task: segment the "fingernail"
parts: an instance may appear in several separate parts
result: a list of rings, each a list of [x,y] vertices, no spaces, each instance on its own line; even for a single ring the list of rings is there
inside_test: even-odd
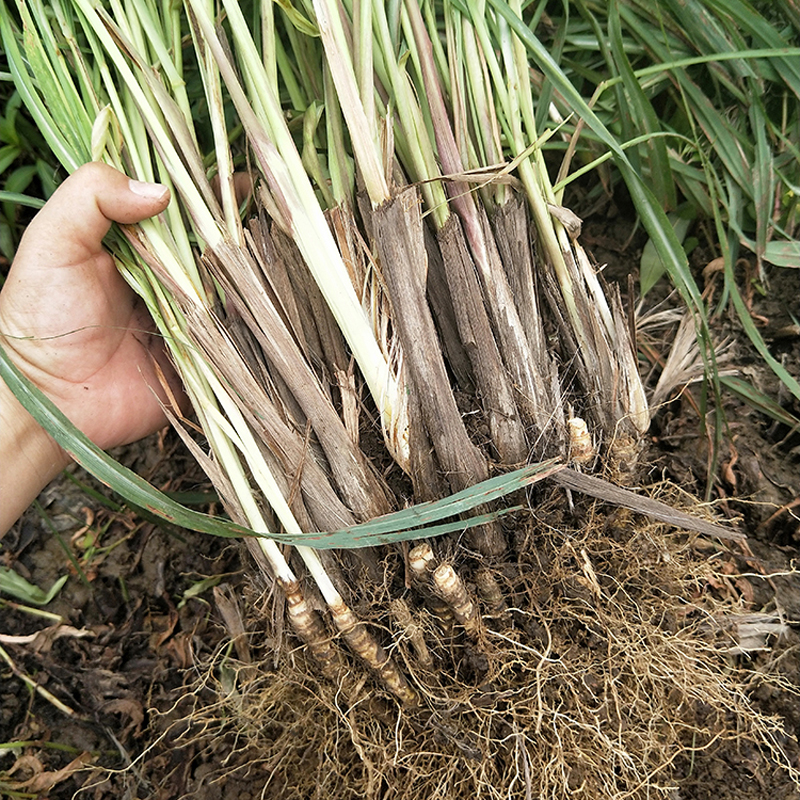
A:
[[[154,200],[162,198],[167,193],[168,189],[165,185],[158,183],[154,183],[146,182],[130,179],[129,184],[130,191],[139,196]]]

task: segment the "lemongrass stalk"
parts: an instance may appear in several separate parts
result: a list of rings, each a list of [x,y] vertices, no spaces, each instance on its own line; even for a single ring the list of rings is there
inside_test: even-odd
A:
[[[467,170],[500,163],[501,146],[494,148],[494,134],[493,119],[485,112],[492,107],[486,102],[485,91],[478,96],[473,93],[470,78],[470,56],[465,45],[461,15],[446,2],[444,14],[446,43],[448,56],[446,67],[446,74],[449,80],[449,88],[442,79],[443,90],[450,101],[454,132],[461,162]],[[505,186],[500,183],[493,186],[488,181],[477,188],[487,210],[494,205],[494,194],[505,196]],[[430,39],[435,44],[436,31],[426,17]],[[471,131],[477,132],[473,137]]]
[[[255,531],[265,533],[269,532],[242,466],[240,459],[231,441],[210,419],[204,407],[208,402],[202,402],[201,398],[205,399],[205,387],[194,383],[191,372],[184,363],[182,373],[189,387],[193,387],[193,403],[204,423],[203,428],[213,452],[224,470],[226,478],[230,481],[236,500],[240,505],[249,526]],[[276,579],[285,585],[291,584],[297,580],[279,547],[273,540],[259,538],[258,542],[272,569]]]
[[[262,493],[288,532],[298,535],[302,532],[269,468],[264,461],[257,443],[238,407],[214,373],[202,359],[197,359],[195,365],[215,402],[211,403],[207,394],[194,385],[192,393],[196,408],[202,409],[207,427],[212,431],[218,453],[227,441],[236,446],[245,459],[253,477]],[[326,575],[315,552],[309,548],[302,548],[301,556],[307,564],[311,573],[320,584],[320,589],[330,603],[341,602],[341,598]],[[257,513],[257,507],[243,480],[238,479],[236,489],[237,500],[242,504],[251,525],[260,525],[259,530],[263,530],[263,521]],[[184,362],[184,373],[192,387],[192,372],[187,370]],[[233,463],[228,455],[230,465],[226,472],[230,474]],[[224,417],[217,408],[216,403],[220,404]]]
[[[170,41],[170,34],[175,33],[164,25],[164,19],[158,13],[151,3],[146,3],[141,0],[125,0],[125,8],[134,10],[143,34],[142,53],[152,52],[156,60],[154,67],[166,76],[174,98],[181,111],[186,119],[192,119],[192,112],[186,88],[186,83],[181,70],[181,55],[182,51],[180,40],[176,42],[173,35]],[[166,23],[177,23],[177,14],[167,9]]]
[[[358,55],[354,68],[362,108],[367,120],[367,129],[378,144],[376,134],[378,129],[374,98],[375,90],[373,60],[372,9],[372,0],[354,0],[352,12],[353,22],[353,49]]]
[[[217,168],[218,186],[227,233],[237,245],[244,246],[244,233],[239,215],[238,205],[234,183],[234,169],[225,117],[221,78],[211,51],[195,38],[194,43],[198,59],[201,63],[201,73],[213,135],[215,160]]]
[[[470,149],[468,127],[466,123],[468,112],[467,95],[468,91],[465,75],[465,61],[461,39],[458,35],[458,23],[455,18],[456,12],[447,13],[446,9],[444,14],[445,28],[445,36],[447,49],[451,56],[446,62],[444,67],[439,66],[438,70],[440,77],[446,75],[449,82],[449,87],[445,88],[445,95],[450,98],[451,111],[454,122],[454,131],[458,148],[462,163],[466,164],[470,163]],[[430,22],[426,20],[431,41],[436,38],[436,32],[432,30]]]
[[[542,216],[545,230],[539,225],[539,232],[548,244],[547,251],[552,261],[568,313],[581,350],[586,346],[587,336],[582,319],[577,309],[571,275],[567,265],[568,260],[574,264],[576,272],[581,277],[602,324],[608,348],[604,353],[598,352],[598,356],[619,366],[624,385],[614,390],[625,394],[625,399],[621,404],[636,430],[642,434],[649,426],[649,409],[631,345],[625,332],[621,335],[598,278],[584,250],[568,233],[562,224],[541,209],[542,202],[556,206],[557,199],[550,182],[541,148],[537,147],[534,152],[538,190],[535,196],[535,205]],[[512,122],[519,147],[526,139],[536,141],[537,133],[526,50],[518,37],[512,33],[506,20],[500,17],[498,24],[501,47],[508,72],[517,89],[508,93],[513,115]],[[520,173],[532,200],[530,163],[527,159],[520,166]],[[517,14],[522,14],[520,0],[511,0],[509,7]],[[607,432],[616,437],[616,430]],[[559,246],[554,248],[554,238]]]
[[[405,71],[401,69],[393,55],[393,43],[386,11],[381,3],[374,3],[373,8],[373,25],[379,46],[376,64],[383,72],[387,86],[391,88],[392,102],[397,106],[397,115],[405,135],[409,165],[413,170],[415,180],[422,182],[420,190],[438,227],[443,227],[449,216],[447,196],[440,182],[430,182],[441,174],[419,104],[409,78]]]
[[[325,64],[324,85],[324,96],[326,131],[326,136],[328,147],[328,166],[331,182],[332,193],[336,204],[353,206],[355,178],[350,156],[345,149],[343,119],[330,72]]]
[[[310,184],[276,98],[272,97],[264,80],[264,72],[241,14],[233,3],[227,2],[244,74],[253,88],[260,78],[263,82],[253,89],[260,99],[259,105],[267,116],[269,133],[265,130],[224,51],[211,20],[198,0],[187,0],[209,46],[213,52],[229,93],[236,107],[258,160],[281,210],[284,222],[298,247],[351,349],[378,408],[387,432],[404,425],[399,386],[376,340],[368,319],[351,282],[340,253]]]
[[[135,0],[126,0],[127,10],[123,10],[120,0],[106,0],[107,9],[101,9],[115,20],[116,27],[137,52],[144,54],[149,53],[149,48],[145,33],[135,9]],[[155,36],[155,31],[152,31]]]
[[[168,46],[168,50],[172,55],[172,59],[178,76],[184,76],[183,47],[183,35],[181,14],[176,13],[176,0],[161,0],[161,10],[162,19],[165,20],[165,30],[167,33],[169,42]]]
[[[518,110],[515,120],[520,120],[524,126],[526,140],[535,141],[538,137],[532,98],[532,90],[526,50],[523,44],[517,37],[512,35],[505,20],[500,19],[498,23],[509,68],[513,66],[515,79],[518,84],[518,91],[511,93]],[[594,270],[589,263],[582,248],[573,244],[567,232],[557,221],[554,225],[562,252],[576,258],[582,275],[595,303],[595,307],[603,322],[606,333],[611,341],[618,345],[617,335],[612,313]],[[550,183],[542,151],[539,147],[533,155],[536,159],[541,188],[547,201],[554,205],[558,205],[558,199]],[[521,14],[521,7],[518,0],[511,0],[510,6],[516,13]]]
[[[452,86],[450,82],[450,72],[447,57],[439,33],[436,22],[436,5],[433,3],[423,3],[420,8],[430,35],[433,56],[442,84],[443,90],[446,95],[452,96]],[[445,20],[447,20],[447,11],[448,3],[445,1],[443,9]]]
[[[222,465],[250,527],[261,532],[268,531],[234,446],[243,454],[260,487],[288,530],[299,534],[299,528],[272,476],[262,459],[257,444],[236,405],[212,371],[191,345],[181,326],[186,323],[173,305],[174,299],[163,292],[159,285],[147,271],[134,267],[132,263],[120,262],[122,274],[136,287],[160,325],[194,406],[201,420],[213,451]],[[158,221],[151,220],[143,228],[153,256],[162,264],[162,270],[174,280],[181,275],[180,266],[164,267],[162,263],[175,258],[166,241],[157,235]],[[272,541],[260,540],[260,544],[277,578],[286,586],[297,581],[276,544]],[[303,547],[302,555],[329,602],[341,602],[341,597],[325,573],[315,552]],[[153,174],[142,152],[131,152],[142,173]],[[188,298],[197,297],[191,284],[185,286]],[[114,99],[121,113],[124,105],[117,94]],[[122,114],[121,125],[129,127],[128,115]],[[138,138],[129,128],[133,143]],[[221,403],[225,416],[220,413],[217,403]]]
[[[73,125],[80,130],[85,126],[88,115],[82,103],[60,47],[47,20],[48,10],[39,0],[32,7],[31,11],[37,22],[40,42],[46,55],[45,60],[39,62],[36,67],[44,67],[45,71],[58,87],[57,94],[60,101],[53,109],[53,113],[57,115],[63,114],[73,121]],[[46,76],[36,71],[36,75],[41,80],[47,80]]]
[[[307,106],[308,100],[305,89],[298,79],[295,71],[297,66],[291,55],[291,51],[288,53],[279,35],[273,42],[276,63],[280,77],[289,95],[291,107],[297,110],[303,110]],[[276,83],[275,96],[279,96]]]
[[[480,157],[468,164],[473,168],[497,165],[503,161],[503,153],[500,126],[498,121],[485,59],[480,55],[474,29],[466,19],[460,17],[459,40],[462,43],[466,76],[474,121],[475,130],[481,133],[477,138]],[[495,191],[495,201],[502,205],[508,199],[508,188],[499,183]]]
[[[502,69],[496,57],[494,44],[484,15],[488,12],[484,0],[468,0],[470,18],[495,86],[495,98],[501,109],[500,118],[515,155],[523,153],[527,146],[521,127],[520,112],[514,97],[515,92],[509,89],[508,80],[515,86],[518,82],[516,63],[507,47],[502,51],[508,73]],[[588,343],[578,312],[573,288],[560,243],[556,234],[553,219],[548,209],[540,179],[529,159],[525,159],[518,166],[520,177],[525,187],[543,250],[551,262],[559,283],[567,312],[580,342],[581,349],[588,348]]]
[[[78,44],[72,22],[72,18],[68,18],[60,4],[53,4],[51,8],[58,23],[58,31],[62,40],[67,42],[71,55],[70,65],[76,70],[79,87],[75,89],[80,92],[80,96],[85,110],[88,115],[95,115],[99,112],[100,102],[97,96],[96,88],[97,84],[97,66],[88,64],[85,57]]]
[[[176,203],[170,203],[158,219],[148,219],[139,223],[140,229],[161,255],[161,261],[171,279],[196,304],[205,305],[207,301],[180,205]],[[122,116],[115,116],[115,120],[123,131],[126,156],[135,165],[131,176],[141,180],[157,181],[167,186],[174,195],[175,189],[171,176],[150,152],[146,130],[142,128],[132,128],[130,124],[131,117],[138,118],[138,112],[124,113],[124,108],[130,104],[129,98],[124,101],[116,95],[116,83],[107,71],[107,65],[103,61],[103,68],[106,72],[106,85],[116,108],[121,109]],[[125,173],[130,168],[117,153],[104,159]]]
[[[306,110],[303,119],[303,137],[302,160],[309,177],[313,179],[326,207],[331,208],[335,205],[334,197],[324,173],[322,162],[317,151],[316,140],[317,131],[324,109],[321,103],[313,101]]]
[[[279,42],[279,38],[277,34],[274,11],[274,2],[260,2],[259,11],[262,61],[271,90],[277,97],[279,93],[278,74],[278,60],[275,48]]]
[[[164,253],[163,263],[169,276],[185,294],[199,304],[205,303],[203,286],[185,232],[184,224],[178,204],[169,204],[164,214],[169,223],[166,227],[153,220],[145,220],[140,223],[141,228],[149,240],[157,244],[163,244],[165,235],[175,242],[181,242],[182,246],[175,255],[172,248],[158,247],[158,251]],[[101,73],[113,107],[117,109],[115,117],[121,128],[126,145],[126,153],[133,166],[133,177],[142,180],[159,180],[172,188],[172,179],[164,173],[157,176],[153,169],[146,142],[142,142],[142,135],[137,135],[131,127],[131,118],[138,119],[138,114],[126,114],[124,101],[117,92],[116,82],[111,75],[105,62],[101,62]],[[120,161],[110,160],[116,167],[125,171],[125,167]]]
[[[181,153],[182,161],[180,165],[168,160],[173,172],[181,176],[181,181],[176,180],[179,186],[183,179],[192,182],[204,200],[208,210],[216,221],[220,221],[217,201],[207,180],[202,159],[198,153],[193,119],[184,112],[166,89],[162,78],[145,57],[128,42],[116,27],[116,23],[101,11],[100,17],[119,41],[119,55],[134,65],[144,82],[140,87],[148,102],[148,108],[154,111],[161,124],[160,128],[154,128],[139,112],[135,115],[141,131],[141,141],[152,144],[159,151],[161,141],[167,139],[173,142],[175,152]],[[131,102],[141,103],[140,98],[132,98]],[[155,135],[150,137],[146,134],[152,131]],[[187,208],[192,214],[192,204]]]
[[[234,402],[207,363],[193,345],[186,330],[186,320],[175,306],[175,298],[166,294],[153,276],[129,263],[122,262],[123,274],[134,281],[140,294],[145,300],[164,337],[210,446],[230,485],[235,499],[250,528],[261,533],[270,533],[243,467],[239,453],[244,455],[252,472],[258,476],[262,492],[266,486],[270,494],[267,499],[273,507],[278,504],[283,515],[284,524],[288,522],[287,530],[297,533],[299,529],[288,507],[281,506],[282,496],[271,474],[258,454],[258,447]],[[297,581],[275,541],[259,538],[258,543],[268,561],[276,579],[286,587]],[[318,565],[312,557],[312,567],[318,572]],[[220,413],[219,402],[228,416]],[[164,255],[163,251],[153,256],[159,259]]]
[[[150,150],[145,129],[140,116],[132,106],[132,102],[124,86],[119,88],[106,60],[98,59],[99,76],[110,102],[109,105],[116,121],[120,128],[125,148],[125,159],[128,163],[126,171],[131,173],[131,177],[145,181],[152,181],[156,179],[150,156]],[[123,160],[120,154],[114,154],[120,159],[114,163],[121,166]]]
[[[256,443],[234,401],[205,360],[190,341],[185,319],[175,305],[175,298],[166,294],[152,275],[123,262],[124,272],[137,281],[140,294],[145,300],[164,337],[210,446],[230,485],[248,525],[257,532],[265,533],[269,531],[242,465],[239,453],[243,455],[271,506],[280,510],[285,527],[291,532],[298,533],[299,528],[272,476],[262,459]],[[285,585],[295,582],[296,578],[275,541],[260,538],[259,544],[268,560],[276,578]],[[162,252],[152,254],[159,259],[163,256]]]
[[[235,444],[244,458],[262,494],[274,511],[287,532],[298,535],[302,532],[274,476],[261,455],[259,445],[238,406],[214,371],[202,360],[198,358],[198,367],[205,383],[224,414],[217,419],[218,428],[224,431],[229,440]],[[221,413],[214,406],[210,406],[208,412],[213,418]]]
[[[137,104],[129,92],[121,96],[117,90],[117,81],[111,74],[100,44],[96,44],[94,51],[105,88],[117,110],[117,120],[122,128],[126,146],[126,155],[132,161],[134,177],[144,180],[158,180],[173,188],[176,174],[180,186],[190,186],[193,179],[182,167],[182,162],[172,161],[169,173],[162,167],[156,170],[150,153],[150,137]],[[204,286],[198,272],[179,205],[175,203],[168,206],[164,213],[169,223],[166,227],[154,225],[150,220],[142,224],[154,236],[161,238],[165,236],[178,246],[178,256],[166,258],[165,263],[172,278],[197,303],[204,304]],[[193,138],[178,115],[172,114],[171,130],[178,129],[184,136],[184,142],[188,148]],[[207,207],[202,201],[187,206],[194,219],[202,219],[204,213],[209,214]],[[164,97],[159,105],[154,99],[150,106],[171,108]],[[162,127],[160,140],[167,141],[168,135]],[[207,186],[203,196],[212,199]],[[126,166],[115,161],[116,166],[124,171]],[[202,170],[198,164],[195,169],[195,175]],[[184,156],[190,158],[190,151],[184,150]],[[150,87],[157,85],[151,80],[147,82]]]
[[[299,536],[304,534],[270,469],[262,457],[258,443],[237,405],[214,372],[202,359],[198,359],[197,365],[212,395],[220,404],[225,416],[220,418],[214,404],[206,404],[207,418],[213,423],[216,418],[216,430],[223,432],[227,440],[236,446],[247,464],[256,483],[287,532]],[[309,547],[297,546],[296,550],[305,563],[327,603],[333,606],[343,602],[340,594],[333,584],[322,565],[317,551]],[[249,509],[248,520],[252,526],[255,503],[249,488],[240,480],[237,489],[237,499]],[[226,474],[230,476],[230,465],[226,464]],[[264,530],[262,520],[257,530]]]
[[[90,0],[73,0],[84,15],[90,27],[114,65],[149,129],[154,143],[162,150],[164,163],[170,167],[175,186],[185,198],[187,206],[192,210],[200,234],[204,241],[212,247],[221,240],[222,235],[215,217],[208,209],[201,194],[185,170],[178,170],[178,165],[182,165],[182,157],[168,136],[158,134],[165,131],[160,115],[149,101],[146,93],[137,80],[125,57]]]
[[[292,171],[297,170],[303,174],[300,158],[288,129],[278,95],[273,91],[249,29],[238,3],[223,1],[232,33],[246,92],[240,89],[240,93],[251,105],[251,111],[262,123],[270,135],[278,152],[291,163],[293,152],[296,162],[291,164]],[[226,85],[231,93],[232,84],[240,85],[238,79],[229,66],[230,62],[217,34],[212,15],[200,0],[186,0],[186,6],[190,8],[202,30],[204,38],[218,60]],[[237,111],[242,112],[237,104]]]
[[[532,156],[536,161],[537,187],[535,205],[535,213],[546,229],[544,237],[549,244],[548,250],[574,330],[584,346],[586,345],[586,333],[575,303],[572,282],[566,263],[566,258],[572,255],[572,245],[568,234],[561,223],[553,219],[546,204],[557,205],[556,198],[552,190],[541,149],[537,147]],[[511,122],[518,151],[526,141],[537,141],[537,137],[526,52],[517,38],[513,37],[505,20],[499,19],[498,23],[502,51],[509,79],[512,84],[509,94],[509,103],[512,115]],[[608,333],[613,331],[612,318],[604,297],[598,306]],[[525,164],[531,163],[526,160],[520,167],[520,173],[531,195],[531,180],[534,176]]]
[[[314,0],[314,6],[329,69],[335,85],[340,107],[347,123],[356,159],[359,164],[366,189],[374,206],[390,200],[389,187],[385,177],[374,122],[374,89],[369,95],[368,105],[373,111],[368,117],[362,100],[365,95],[365,88],[362,84],[360,94],[352,62],[350,58],[339,12],[337,0]],[[371,70],[372,59],[371,38],[362,33],[358,41],[369,40],[368,52],[364,58]],[[359,23],[363,25],[365,21],[362,13],[359,17]]]

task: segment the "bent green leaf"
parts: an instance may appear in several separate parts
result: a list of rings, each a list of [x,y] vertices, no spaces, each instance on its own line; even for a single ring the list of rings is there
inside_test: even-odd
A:
[[[178,503],[102,451],[77,429],[55,405],[16,368],[0,347],[0,377],[42,428],[87,471],[130,503],[145,510],[161,520],[191,530],[228,538],[250,536],[269,539],[288,545],[302,545],[315,549],[353,549],[420,538],[430,538],[488,523],[519,507],[505,508],[439,525],[428,525],[471,510],[524,488],[555,473],[563,467],[554,460],[541,462],[489,479],[439,501],[423,503],[343,530],[297,534],[257,532],[228,520],[194,511]]]
[[[0,566],[0,592],[11,596],[25,603],[38,606],[44,606],[51,602],[61,589],[69,577],[65,575],[55,581],[50,590],[46,592],[36,585],[32,584],[12,569],[4,566]]]

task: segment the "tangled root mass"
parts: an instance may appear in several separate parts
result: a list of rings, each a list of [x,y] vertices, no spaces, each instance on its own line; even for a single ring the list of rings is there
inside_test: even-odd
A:
[[[264,660],[256,667],[231,660],[230,648],[219,651],[203,682],[214,687],[218,704],[195,709],[194,730],[235,732],[240,768],[264,775],[264,797],[469,798],[680,798],[680,775],[706,754],[746,744],[768,771],[780,772],[785,783],[800,786],[800,773],[780,719],[758,713],[749,701],[742,671],[734,668],[734,638],[709,622],[724,617],[726,608],[707,591],[703,576],[708,564],[685,539],[618,513],[607,519],[592,518],[578,530],[553,526],[553,514],[516,519],[513,549],[505,561],[490,566],[457,544],[435,559],[453,570],[430,564],[433,572],[446,573],[450,589],[437,586],[436,575],[424,582],[398,548],[384,557],[382,580],[372,582],[371,596],[354,599],[355,606],[414,689],[414,701],[402,703],[350,654],[336,677],[324,677],[309,651],[287,637],[275,658],[276,626],[264,636],[265,618],[250,619],[250,647]]]

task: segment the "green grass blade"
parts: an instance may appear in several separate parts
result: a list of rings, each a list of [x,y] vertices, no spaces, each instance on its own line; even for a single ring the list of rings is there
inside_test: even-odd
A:
[[[779,267],[794,268],[800,268],[800,242],[796,241],[773,241],[766,244],[764,256],[765,260],[774,265]]]
[[[774,48],[788,47],[789,43],[782,37],[777,28],[750,4],[741,0],[705,0],[709,7],[714,9],[722,18],[730,18],[744,38],[751,37],[754,46]],[[771,61],[775,70],[798,97],[800,97],[800,62],[797,58],[779,57]]]
[[[35,209],[39,209],[44,206],[45,200],[20,193],[3,190],[0,190],[0,203],[5,203],[7,202]]]
[[[760,273],[766,249],[773,213],[775,178],[773,167],[773,156],[767,138],[768,120],[757,91],[754,94],[754,102],[750,109],[751,127],[755,135],[755,148],[752,172],[753,178],[753,201],[756,219],[755,250]]]
[[[29,72],[26,66],[27,60],[20,50],[17,32],[12,28],[11,15],[4,2],[0,8],[0,34],[2,38],[3,46],[15,84],[38,128],[48,145],[61,163],[71,172],[88,159],[88,154],[65,140],[64,136],[41,96],[38,83]],[[29,46],[36,47],[33,42],[29,40]]]
[[[491,502],[551,475],[562,468],[556,460],[552,459],[524,467],[487,480],[440,500],[421,503],[349,529],[353,531],[369,530],[376,533],[387,533],[409,527],[417,527],[468,511],[478,506]]]
[[[34,418],[81,466],[132,504],[141,508],[163,521],[199,532],[225,537],[257,536],[272,539],[282,544],[303,545],[316,549],[351,549],[418,538],[429,538],[487,523],[515,509],[507,508],[440,525],[428,525],[465,512],[524,488],[557,472],[561,467],[553,460],[530,465],[510,473],[490,479],[444,499],[411,507],[350,528],[331,532],[294,535],[281,533],[258,533],[224,519],[196,512],[178,503],[117,462],[97,447],[68,420],[49,399],[24,377],[0,347],[0,377]]]
[[[30,583],[15,571],[8,567],[0,565],[0,592],[14,597],[18,600],[32,605],[41,606],[46,605],[52,601],[69,577],[65,575],[55,581],[47,593],[37,586]]]
[[[726,283],[733,303],[742,325],[749,339],[764,360],[796,398],[800,401],[800,383],[771,353],[768,346],[756,325],[738,289],[733,272],[733,266],[730,259],[726,259],[725,270]]]
[[[736,395],[751,407],[792,429],[800,428],[800,420],[770,398],[743,379],[733,376],[722,376],[721,381],[722,385]]]
[[[609,35],[613,57],[627,96],[627,102],[619,107],[629,112],[621,115],[636,121],[645,133],[653,134],[662,130],[662,124],[636,76],[626,53],[619,13],[619,4],[617,0],[610,6],[609,27]],[[674,209],[677,203],[674,179],[671,170],[665,139],[658,136],[646,142],[646,157],[642,160],[649,165],[649,172],[655,195],[662,200],[665,210]]]
[[[640,261],[640,291],[643,298],[663,275],[666,269],[658,253],[652,240],[648,240],[643,249]],[[674,213],[669,216],[674,222],[675,233],[679,240],[683,242],[694,219]]]

